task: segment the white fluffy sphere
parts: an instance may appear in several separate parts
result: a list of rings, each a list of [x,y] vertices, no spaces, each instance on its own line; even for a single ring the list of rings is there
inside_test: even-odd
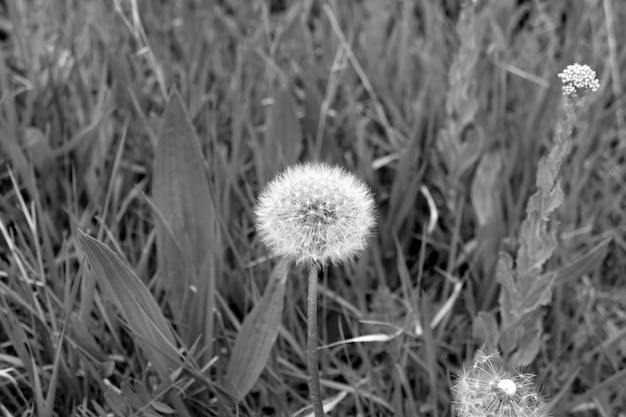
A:
[[[373,198],[369,188],[355,176],[341,168],[322,163],[306,163],[289,168],[270,182],[261,194],[255,211],[257,230],[261,239],[273,254],[285,257],[299,264],[310,264],[325,265],[329,263],[335,264],[354,257],[365,248],[367,240],[375,223]]]

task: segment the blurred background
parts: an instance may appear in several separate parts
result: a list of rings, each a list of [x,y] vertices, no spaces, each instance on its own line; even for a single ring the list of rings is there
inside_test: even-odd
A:
[[[85,287],[72,296],[73,284],[87,268],[77,240],[79,228],[113,248],[143,281],[169,319],[167,296],[159,282],[154,214],[146,196],[151,196],[155,150],[168,95],[176,87],[200,142],[220,234],[215,253],[215,283],[218,296],[211,362],[206,374],[214,386],[178,388],[193,415],[296,415],[307,403],[305,352],[306,272],[296,268],[290,273],[280,333],[262,377],[242,403],[228,402],[219,387],[240,324],[262,293],[273,262],[255,234],[253,209],[259,191],[280,169],[300,161],[326,161],[348,168],[372,187],[377,203],[378,226],[369,248],[356,262],[323,272],[319,310],[321,346],[364,335],[388,335],[386,342],[344,343],[323,350],[320,358],[325,398],[338,398],[332,415],[387,416],[451,416],[450,382],[454,373],[490,335],[476,317],[500,317],[496,268],[500,251],[515,253],[528,198],[535,192],[538,160],[550,149],[563,109],[558,73],[575,61],[595,69],[601,87],[585,103],[572,134],[573,148],[561,167],[564,201],[556,212],[558,247],[544,268],[556,274],[551,303],[541,309],[543,328],[535,359],[527,367],[549,398],[554,416],[616,416],[625,414],[626,320],[626,160],[626,122],[623,97],[626,55],[626,3],[618,0],[485,0],[473,2],[414,0],[224,0],[220,1],[64,0],[4,0],[0,2],[0,222],[0,401],[3,415],[167,415],[173,412],[157,394],[155,378],[125,327],[116,322],[115,308],[96,289],[92,308],[86,309]]]

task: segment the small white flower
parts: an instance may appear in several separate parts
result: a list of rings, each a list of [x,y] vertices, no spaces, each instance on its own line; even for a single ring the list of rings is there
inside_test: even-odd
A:
[[[488,354],[478,350],[472,363],[458,371],[452,390],[456,412],[459,417],[544,417],[548,415],[543,399],[532,382],[533,375],[519,372],[510,372],[495,363],[498,359],[498,353]]]
[[[375,223],[374,214],[374,200],[368,187],[353,175],[340,168],[321,163],[307,163],[288,168],[269,183],[260,196],[255,212],[257,229],[261,239],[275,255],[283,256],[299,264],[311,264],[324,265],[331,263],[335,264],[354,257],[365,248],[367,240]]]
[[[599,87],[599,82],[594,71],[589,66],[576,63],[568,66],[560,73],[558,75],[562,82],[562,91],[564,95],[569,98],[576,98],[585,96],[591,92],[595,92]]]

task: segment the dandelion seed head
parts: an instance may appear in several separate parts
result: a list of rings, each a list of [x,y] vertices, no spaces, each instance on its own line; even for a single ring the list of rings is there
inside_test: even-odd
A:
[[[596,77],[596,72],[586,65],[581,65],[577,63],[568,66],[560,73],[558,75],[562,82],[562,91],[564,96],[572,99],[583,97],[592,92],[596,92],[599,87],[599,81]]]
[[[257,230],[263,243],[276,255],[285,257],[299,264],[312,264],[325,265],[329,263],[336,264],[354,257],[364,249],[375,222],[373,197],[368,187],[353,175],[341,168],[321,163],[307,163],[288,168],[267,185],[266,189],[261,193],[255,212]]]
[[[523,373],[519,371],[512,372],[505,369],[497,364],[497,354],[486,354],[479,350],[470,365],[466,365],[457,372],[456,379],[452,387],[452,391],[456,412],[459,417],[481,417],[485,416],[500,417],[546,417],[547,413],[543,399],[532,381],[533,375]]]

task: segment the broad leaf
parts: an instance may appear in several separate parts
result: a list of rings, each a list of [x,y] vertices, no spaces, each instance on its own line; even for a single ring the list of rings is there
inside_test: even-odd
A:
[[[238,401],[242,400],[254,385],[265,367],[273,345],[277,337],[282,318],[285,289],[288,271],[288,262],[282,259],[273,270],[262,298],[245,319],[238,334],[228,366],[226,376],[226,390]]]
[[[498,152],[488,152],[483,155],[479,163],[472,181],[471,192],[471,200],[480,228],[501,219],[500,184],[500,177],[502,174],[502,154]]]
[[[163,220],[157,223],[157,242],[159,270],[162,275],[165,286],[170,292],[169,300],[177,320],[188,320],[189,306],[190,287],[198,285],[198,272],[202,268],[208,253],[215,252],[220,246],[215,210],[199,141],[178,93],[175,89],[170,96],[159,130],[155,154],[153,189],[152,187],[154,204]],[[194,333],[203,329],[192,329],[187,341],[193,340],[198,336]],[[215,279],[214,275],[209,275],[201,279]],[[212,320],[211,316],[200,321]],[[206,313],[212,315],[212,310]]]
[[[497,350],[499,333],[498,325],[494,314],[488,312],[480,311],[472,323],[473,337],[478,340],[485,350],[490,351]]]
[[[169,326],[158,305],[146,287],[126,264],[110,249],[100,242],[80,232],[79,239],[98,281],[120,311],[135,341],[139,345],[158,373],[162,380],[169,381],[169,376],[172,371],[180,367],[182,363],[176,350],[174,333]]]
[[[501,284],[501,288],[499,301],[503,324],[503,326],[507,326],[515,321],[516,313],[516,308],[520,304],[522,299],[517,288],[513,267],[513,261],[509,253],[501,252],[499,260],[497,264],[496,273],[496,279]]]

